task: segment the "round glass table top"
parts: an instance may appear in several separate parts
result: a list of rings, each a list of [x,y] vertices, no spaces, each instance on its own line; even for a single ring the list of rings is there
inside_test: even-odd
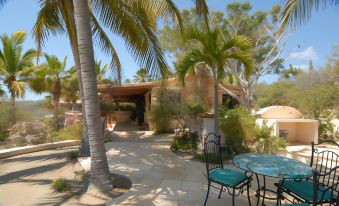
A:
[[[258,154],[249,153],[245,154],[236,155],[233,159],[233,164],[242,169],[247,171],[266,176],[281,178],[292,179],[310,178],[313,175],[312,168],[308,165],[296,160],[284,157],[268,154]]]

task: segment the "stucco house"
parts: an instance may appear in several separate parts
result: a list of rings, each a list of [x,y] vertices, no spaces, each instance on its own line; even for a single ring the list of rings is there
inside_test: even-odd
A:
[[[283,137],[281,138],[286,138],[287,142],[294,144],[310,144],[313,140],[316,144],[318,141],[318,121],[313,119],[307,119],[303,118],[303,114],[295,108],[287,106],[271,106],[262,109],[256,112],[257,121],[256,119],[257,125],[261,125],[265,124],[273,127],[273,135]]]
[[[144,113],[143,123],[147,125],[151,124],[150,112],[153,104],[157,103],[156,90],[164,83],[154,81],[154,82],[131,83],[127,84],[118,85],[102,84],[98,86],[99,97],[107,99],[111,99],[115,102],[122,103],[130,103],[136,107],[142,105]],[[200,102],[207,110],[207,112],[212,113],[214,112],[214,95],[213,80],[205,74],[198,74],[194,75],[188,75],[185,79],[185,86],[176,78],[169,78],[165,83],[167,90],[176,91],[181,98],[187,102]],[[228,84],[220,84],[219,93],[219,103],[220,105],[226,102],[233,106],[237,104],[237,101],[225,92],[226,89],[237,95],[241,95],[241,92],[238,87]],[[130,123],[130,118],[125,118],[131,114],[128,112],[115,112],[113,119],[114,119],[119,123]],[[176,128],[176,121],[171,123],[172,128]]]

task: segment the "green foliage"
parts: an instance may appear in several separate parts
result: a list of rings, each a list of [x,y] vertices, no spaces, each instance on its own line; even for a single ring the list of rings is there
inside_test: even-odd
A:
[[[189,102],[185,103],[185,105],[186,113],[191,116],[195,116],[206,111],[206,108],[205,108],[200,104],[196,102]]]
[[[256,127],[255,132],[255,139],[257,144],[258,144],[257,148],[257,152],[268,153],[274,153],[280,148],[285,148],[287,144],[285,139],[278,137],[272,135],[272,132],[273,128],[268,126],[265,124],[260,127]]]
[[[51,184],[52,189],[56,192],[64,192],[69,190],[70,189],[70,185],[68,183],[66,179],[62,178],[57,178],[59,179],[54,179]]]
[[[2,131],[1,133],[0,131],[0,142],[5,141],[8,137],[8,133]]]
[[[101,113],[105,114],[109,114],[113,113],[116,109],[115,102],[114,104],[113,100],[109,99],[110,100],[104,100],[100,101],[100,109]]]
[[[226,140],[226,147],[229,154],[236,154],[250,151],[250,145],[253,141],[255,136],[255,128],[256,126],[255,117],[251,116],[250,111],[246,108],[239,106],[234,109],[228,110],[225,115],[225,118],[221,120],[220,128],[225,136]]]
[[[79,152],[77,151],[71,151],[66,154],[67,159],[71,161],[76,162],[79,155]]]
[[[82,136],[82,124],[80,123],[75,123],[69,126],[70,127],[63,128],[58,131],[51,132],[51,134],[53,141],[73,140],[80,140]]]
[[[195,150],[197,149],[198,141],[199,143],[199,138],[197,134],[188,132],[186,132],[176,137],[175,136],[171,144],[171,149],[176,150],[190,151]]]
[[[181,98],[180,93],[174,90],[171,90],[167,89],[165,85],[162,85],[155,93],[156,99],[158,99],[154,103],[151,108],[151,117],[152,121],[154,124],[156,133],[162,133],[171,132],[170,123],[171,118],[175,115],[176,115],[180,112]]]

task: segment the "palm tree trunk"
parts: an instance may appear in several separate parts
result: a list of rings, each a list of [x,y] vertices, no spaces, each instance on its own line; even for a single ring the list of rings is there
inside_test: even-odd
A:
[[[15,106],[16,102],[15,99],[16,99],[14,91],[10,92],[11,94],[11,102],[12,106],[11,119],[10,121],[13,126],[16,122],[16,110]]]
[[[83,93],[86,113],[85,114],[88,128],[88,132],[91,154],[91,186],[100,191],[107,192],[112,190],[113,186],[107,160],[105,147],[104,144],[104,136],[101,121],[96,79],[94,58],[90,24],[88,2],[84,0],[73,0],[76,27],[81,70],[81,77],[83,88]]]
[[[73,42],[77,40],[74,40],[70,39],[70,42],[72,50],[74,60],[77,71],[78,81],[78,83],[80,95],[82,107],[83,131],[80,145],[79,150],[79,156],[86,157],[90,156],[90,150],[88,134],[88,130],[86,118],[85,102],[83,92],[83,87],[81,75],[81,68],[79,54],[77,45],[77,42]]]
[[[55,130],[56,130],[60,129],[58,127],[58,117],[59,119],[58,114],[58,107],[59,101],[55,98],[54,97],[53,104],[53,110],[54,110],[53,112],[54,116],[53,114],[54,118],[54,124]]]
[[[214,80],[214,133],[217,135],[219,135],[219,105],[218,101],[219,89],[219,85],[217,80]]]

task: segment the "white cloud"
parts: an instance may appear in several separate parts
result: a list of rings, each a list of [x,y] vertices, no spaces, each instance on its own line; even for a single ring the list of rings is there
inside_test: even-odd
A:
[[[304,50],[299,52],[293,52],[289,54],[289,58],[291,59],[308,60],[315,60],[319,57],[318,56],[316,52],[313,47],[310,46],[308,47]]]
[[[300,65],[293,65],[294,68],[298,68],[304,71],[307,71],[309,67],[309,65],[307,64],[302,64]]]

